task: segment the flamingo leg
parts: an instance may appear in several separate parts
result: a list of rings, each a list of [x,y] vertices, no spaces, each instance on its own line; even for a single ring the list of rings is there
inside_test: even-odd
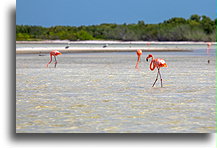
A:
[[[138,56],[138,57],[135,68],[138,69],[138,64],[140,61],[140,56]]]
[[[155,84],[158,79],[159,69],[158,71],[155,82],[154,82],[152,86],[153,88]]]
[[[162,78],[160,73],[160,69],[158,69],[158,72],[160,76],[161,82],[161,87],[163,87],[162,82]]]
[[[46,65],[47,68],[48,66],[52,61],[52,55],[50,55],[50,60]]]
[[[57,64],[56,56],[54,56],[55,62],[55,67],[54,65],[55,69]]]

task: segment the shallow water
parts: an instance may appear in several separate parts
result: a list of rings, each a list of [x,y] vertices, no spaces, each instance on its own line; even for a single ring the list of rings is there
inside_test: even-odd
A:
[[[151,53],[157,58],[164,58],[168,66],[167,68],[161,68],[161,72],[163,79],[163,88],[160,87],[160,81],[157,82],[155,87],[151,87],[155,79],[157,71],[149,71],[149,64],[144,60],[148,53],[144,52],[139,66],[139,70],[135,69],[136,58],[136,54],[131,52],[111,53],[87,53],[65,54],[57,57],[58,62],[57,68],[53,68],[53,63],[49,65],[49,68],[45,68],[45,64],[49,61],[49,55],[40,56],[36,54],[18,54],[16,57],[16,129],[17,133],[90,133],[104,133],[108,132],[125,133],[196,133],[215,133],[215,108],[216,103],[215,66],[216,58],[214,49],[209,57],[206,55],[205,50],[196,50],[192,52],[157,52]],[[206,62],[210,59],[210,65]]]

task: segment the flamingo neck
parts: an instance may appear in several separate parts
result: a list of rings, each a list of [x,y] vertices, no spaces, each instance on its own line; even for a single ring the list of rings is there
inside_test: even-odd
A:
[[[140,62],[140,55],[138,55],[137,63],[138,62]]]
[[[50,62],[52,62],[52,54],[50,54]]]
[[[152,54],[150,58],[152,58],[151,61],[150,66],[150,70],[152,70],[152,72],[155,68],[156,67],[154,63],[154,56],[153,58]]]
[[[152,72],[155,68],[156,67],[153,61],[153,59],[150,64],[150,70],[152,70]]]

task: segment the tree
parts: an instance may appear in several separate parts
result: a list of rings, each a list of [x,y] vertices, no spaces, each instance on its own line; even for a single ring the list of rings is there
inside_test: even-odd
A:
[[[140,20],[140,22],[139,20],[137,24],[141,26],[144,26],[145,24],[146,23],[142,20]]]
[[[190,20],[198,22],[200,22],[201,17],[199,15],[195,14],[190,16]]]
[[[140,20],[135,24],[126,24],[128,23],[120,24],[110,24],[106,23],[98,25],[84,26],[74,27],[76,26],[60,26],[46,27],[36,26],[20,25],[16,25],[16,39],[19,40],[91,40],[95,39],[102,40],[129,40],[162,41],[178,41],[182,40],[191,41],[216,41],[216,35],[217,19],[213,20],[206,16],[200,16],[195,14],[190,16],[188,20],[180,17],[174,17],[170,19],[166,20],[162,23],[156,24],[145,24],[144,20]]]
[[[213,21],[208,17],[203,15],[202,17],[201,24],[204,29],[204,31],[208,34],[212,33],[215,28],[214,21]]]
[[[94,39],[92,35],[91,35],[87,32],[83,30],[80,31],[76,33],[77,40],[93,40]]]
[[[181,24],[186,23],[186,20],[183,18],[179,17],[176,17],[172,18],[166,21],[164,21],[164,23],[168,23],[171,24],[169,23],[176,24]]]

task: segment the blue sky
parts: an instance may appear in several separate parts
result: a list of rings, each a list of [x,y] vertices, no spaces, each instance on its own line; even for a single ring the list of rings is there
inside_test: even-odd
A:
[[[216,17],[216,0],[16,0],[16,25],[38,25],[47,27],[51,26],[62,25],[76,26],[85,25],[97,25],[103,23],[114,23],[119,24],[128,23],[136,23],[141,20],[148,24],[153,23],[159,23],[170,18],[175,17],[182,17],[187,19],[193,14],[204,15],[208,16],[213,19],[217,18]]]

